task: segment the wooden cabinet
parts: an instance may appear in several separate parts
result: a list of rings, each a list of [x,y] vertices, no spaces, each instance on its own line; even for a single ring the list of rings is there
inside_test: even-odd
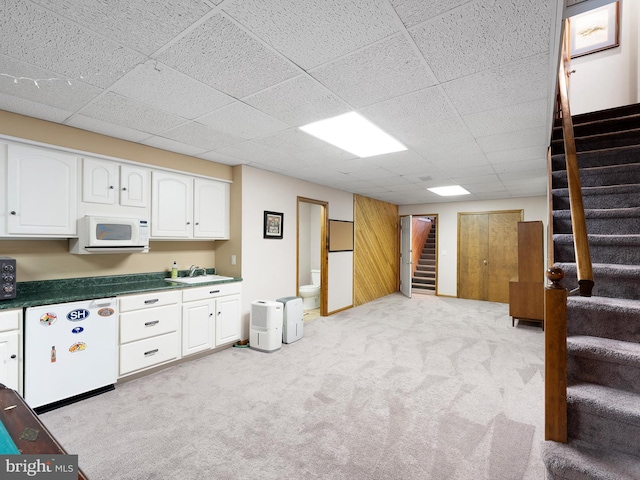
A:
[[[86,203],[142,208],[149,208],[149,170],[145,168],[111,161],[85,157],[82,161],[82,201]]]
[[[512,326],[516,318],[526,320],[540,321],[544,329],[544,274],[543,225],[541,221],[518,222],[518,276],[510,280],[509,289],[509,313],[512,318]]]
[[[126,296],[119,298],[119,377],[124,376],[175,360],[180,358],[181,332],[180,291],[169,291],[167,292],[153,292],[145,294]]]
[[[76,235],[77,212],[77,156],[61,152],[17,144],[8,144],[7,149],[6,194],[6,232],[8,236],[49,238],[50,237],[72,237]]]
[[[152,211],[151,238],[170,239],[227,239],[229,235],[229,183],[167,172],[152,171]]]
[[[15,309],[11,310],[0,311],[0,384],[17,391],[22,395],[23,391],[22,380],[23,376],[22,331],[22,309]]]

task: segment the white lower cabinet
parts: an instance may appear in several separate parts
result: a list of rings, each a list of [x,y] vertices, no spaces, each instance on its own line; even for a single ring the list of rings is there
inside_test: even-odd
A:
[[[235,283],[211,285],[183,290],[183,313],[182,324],[183,336],[182,355],[184,356],[216,347],[239,339],[240,331],[241,283]]]
[[[241,299],[241,282],[223,284],[214,284],[177,290],[154,292],[119,297],[119,376],[122,377],[197,353],[209,350],[240,339]]]
[[[23,360],[22,351],[22,309],[15,309],[13,310],[0,311],[0,382],[7,387],[15,390],[22,395]]]
[[[119,337],[119,376],[123,376],[178,359],[181,355],[180,291],[175,290],[166,292],[154,292],[145,294],[126,296],[119,299],[120,322]]]

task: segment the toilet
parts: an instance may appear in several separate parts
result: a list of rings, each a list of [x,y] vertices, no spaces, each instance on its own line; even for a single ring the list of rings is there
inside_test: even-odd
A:
[[[311,269],[311,275],[312,285],[304,285],[299,287],[299,295],[303,300],[303,310],[310,310],[319,308],[320,304],[320,270],[315,270]]]

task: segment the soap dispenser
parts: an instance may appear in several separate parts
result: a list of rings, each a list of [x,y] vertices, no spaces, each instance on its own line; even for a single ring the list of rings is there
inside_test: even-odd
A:
[[[171,271],[171,278],[177,278],[178,276],[178,270],[177,263],[174,261]]]

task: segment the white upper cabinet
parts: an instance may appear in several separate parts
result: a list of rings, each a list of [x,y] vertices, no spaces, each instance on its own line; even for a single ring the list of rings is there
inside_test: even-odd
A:
[[[229,239],[229,183],[197,178],[194,181],[194,223],[193,234],[194,238],[208,238]]]
[[[88,203],[110,205],[117,205],[129,207],[147,208],[149,204],[149,170],[145,168],[111,161],[92,158],[83,158],[82,189],[82,201]]]
[[[6,229],[9,236],[64,237],[76,236],[77,212],[77,156],[52,150],[10,143],[7,147],[6,196]]]
[[[151,238],[196,239],[229,239],[229,183],[167,172],[152,171],[152,209]]]
[[[193,225],[193,177],[168,172],[152,171],[152,208],[151,237],[164,238],[187,239],[192,237]]]

